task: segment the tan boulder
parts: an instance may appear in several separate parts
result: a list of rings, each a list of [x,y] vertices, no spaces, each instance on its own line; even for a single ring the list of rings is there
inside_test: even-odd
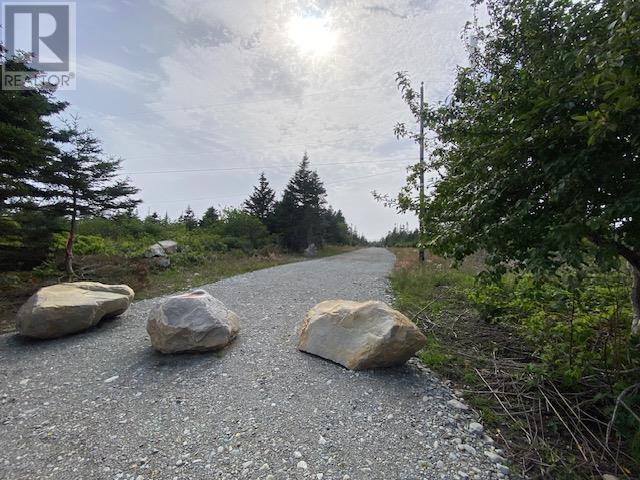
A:
[[[153,348],[163,353],[172,353],[217,350],[223,348],[236,337],[239,330],[239,320],[236,314],[230,310],[221,302],[201,289],[186,294],[170,297],[151,311],[147,324],[147,328]]]
[[[19,333],[26,336],[43,339],[58,337],[78,332],[94,326],[104,318],[118,316],[126,311],[134,297],[133,289],[125,285],[107,285],[95,282],[76,282],[74,283],[64,283],[42,288],[32,296],[20,309],[16,318],[16,326]]]
[[[414,324],[405,316],[382,302],[376,301],[358,302],[343,300],[331,300],[319,303],[308,312],[303,322],[298,345],[298,349],[330,360],[353,370],[394,366],[405,362],[426,343],[426,338]]]

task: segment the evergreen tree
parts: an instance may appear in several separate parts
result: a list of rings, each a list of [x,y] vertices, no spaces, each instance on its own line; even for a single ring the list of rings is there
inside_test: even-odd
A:
[[[207,228],[213,227],[219,222],[220,218],[218,213],[214,207],[209,207],[205,212],[200,222],[200,227]]]
[[[54,100],[52,89],[43,87],[21,91],[0,90],[0,214],[15,211],[16,207],[30,206],[32,200],[40,195],[40,178],[42,171],[53,159],[58,152],[54,141],[56,133],[47,118],[66,109],[67,103]],[[4,47],[0,43],[0,66],[7,71],[18,71],[35,72],[26,65],[24,59],[8,58]]]
[[[77,118],[74,118],[61,133],[60,139],[65,141],[60,153],[43,174],[43,182],[47,186],[44,195],[48,207],[70,219],[65,258],[65,269],[69,278],[74,277],[73,264],[73,250],[77,228],[77,221],[81,217],[123,212],[134,216],[134,207],[141,201],[130,198],[139,190],[125,181],[115,179],[122,160],[104,159],[101,144],[90,129],[80,130]]]
[[[344,245],[351,243],[350,235],[350,231],[343,214],[341,210],[335,211],[330,207],[325,211],[323,216],[324,220],[324,225],[323,240],[329,244]]]
[[[188,231],[194,230],[198,225],[198,221],[192,208],[188,205],[184,213],[180,216],[179,221],[181,223],[185,226]]]
[[[57,148],[54,141],[56,133],[49,120],[51,116],[64,110],[68,104],[54,100],[52,89],[38,88],[22,91],[0,90],[0,264],[2,269],[31,268],[45,259],[53,233],[60,228],[60,218],[42,210],[38,204],[42,192],[40,183],[42,172],[57,154]],[[25,64],[25,59],[7,57],[5,49],[0,42],[0,68],[7,71],[35,72]]]
[[[263,171],[259,178],[259,185],[255,187],[253,193],[244,203],[245,211],[263,221],[266,222],[273,211],[275,200],[275,191],[270,187]]]
[[[160,224],[161,222],[161,220],[158,213],[157,212],[153,212],[145,218],[145,223]]]
[[[281,235],[284,246],[296,250],[302,250],[312,243],[322,244],[323,223],[322,218],[324,206],[326,202],[326,191],[317,173],[310,168],[308,155],[305,153],[298,169],[290,180],[284,192],[282,200],[277,203],[274,214],[276,228]]]

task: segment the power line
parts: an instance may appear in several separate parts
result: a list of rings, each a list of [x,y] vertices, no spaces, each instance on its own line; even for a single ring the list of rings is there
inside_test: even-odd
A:
[[[223,196],[212,198],[211,197],[190,199],[176,200],[149,201],[144,203],[163,204],[181,203],[188,204],[189,202],[204,201],[209,201],[214,202],[222,199],[249,196],[246,192],[245,193]],[[324,183],[325,186],[332,186],[368,178],[386,175],[407,170],[404,168],[401,170],[395,170],[368,175],[361,176],[340,180],[333,182]]]
[[[160,170],[150,171],[122,172],[121,175],[135,175],[156,174],[179,173],[195,173],[212,172],[235,171],[247,170],[254,171],[260,171],[266,169],[289,168],[294,167],[298,164],[280,164],[276,165],[266,165],[258,166],[236,167],[214,168],[190,169]],[[322,166],[351,165],[367,163],[371,164],[376,163],[387,163],[391,161],[396,161],[396,159],[385,159],[387,160],[369,161],[371,160],[359,161],[340,162],[320,163],[315,163],[313,167]]]

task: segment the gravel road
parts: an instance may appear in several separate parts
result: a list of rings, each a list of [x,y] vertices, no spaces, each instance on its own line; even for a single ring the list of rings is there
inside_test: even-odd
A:
[[[476,415],[453,405],[454,394],[443,382],[413,361],[403,367],[354,373],[328,361],[296,351],[296,326],[313,304],[330,298],[390,300],[386,278],[395,258],[385,249],[368,248],[339,256],[290,264],[238,276],[202,287],[234,310],[242,320],[240,336],[231,346],[219,353],[163,356],[152,351],[145,329],[146,315],[159,298],[137,302],[122,316],[84,333],[51,341],[28,341],[14,334],[0,336],[0,478],[5,479],[263,479],[490,479],[507,477],[507,469],[499,464],[489,438],[468,431]]]

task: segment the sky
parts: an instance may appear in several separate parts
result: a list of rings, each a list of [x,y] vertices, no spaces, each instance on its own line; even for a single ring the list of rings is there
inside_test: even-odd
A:
[[[326,186],[328,204],[343,211],[348,222],[369,239],[379,239],[395,225],[417,225],[414,216],[400,214],[373,199],[372,190],[396,196],[406,177],[406,168],[418,160],[418,146],[410,140],[397,140],[392,132],[396,122],[413,122],[395,84],[395,71],[408,71],[414,83],[425,82],[425,99],[430,102],[444,101],[451,91],[457,65],[466,64],[466,53],[461,37],[465,23],[474,17],[469,0],[254,0],[84,0],[77,3],[77,90],[58,93],[58,97],[71,103],[67,113],[80,115],[82,125],[92,128],[104,144],[105,153],[123,158],[122,170],[140,190],[140,216],[156,211],[176,219],[190,205],[199,216],[209,207],[240,206],[251,192],[262,170],[279,197],[305,152]]]

